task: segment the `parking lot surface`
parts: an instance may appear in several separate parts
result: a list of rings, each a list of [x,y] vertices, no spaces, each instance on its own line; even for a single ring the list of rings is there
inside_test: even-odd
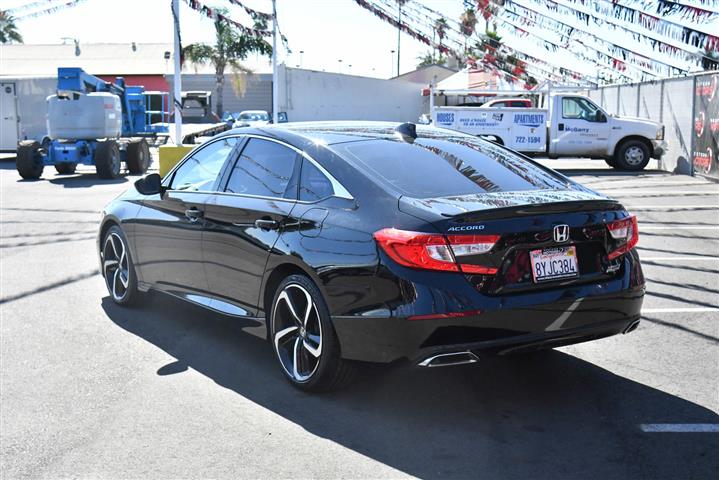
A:
[[[21,181],[11,161],[0,161],[0,316],[0,449],[2,478],[401,478],[410,476],[428,478],[715,478],[719,464],[719,183],[652,170],[632,175],[567,160],[544,162],[590,187],[619,199],[640,218],[640,253],[647,282],[643,321],[636,332],[538,354],[483,360],[476,365],[435,369],[366,367],[354,385],[334,394],[308,395],[293,389],[284,379],[268,344],[235,328],[233,320],[159,295],[143,309],[124,309],[112,304],[99,273],[94,240],[103,205],[129,186],[135,177],[103,182],[87,167],[75,175],[57,177],[49,167],[40,181]]]

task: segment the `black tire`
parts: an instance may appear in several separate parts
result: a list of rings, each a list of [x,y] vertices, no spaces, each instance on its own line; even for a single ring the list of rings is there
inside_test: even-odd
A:
[[[617,166],[615,158],[606,158],[604,159],[607,165],[613,168],[618,169],[619,167]]]
[[[77,164],[68,162],[65,162],[61,163],[55,164],[55,168],[58,173],[61,174],[71,174],[75,173]]]
[[[650,159],[650,150],[646,143],[640,140],[629,140],[622,143],[616,151],[614,160],[617,168],[630,171],[635,171],[644,170]]]
[[[113,140],[106,140],[108,141],[99,142],[94,155],[94,159],[98,176],[102,179],[113,179],[120,176],[121,161],[119,148],[117,142]]]
[[[270,314],[270,338],[275,355],[285,376],[292,385],[302,390],[315,392],[339,389],[352,381],[356,372],[356,364],[341,358],[339,344],[330,317],[327,305],[318,287],[305,275],[290,275],[281,282],[274,296]],[[304,327],[292,316],[286,300],[281,299],[283,294],[290,297],[300,317],[309,319]],[[306,318],[307,308],[306,293],[311,297],[313,304],[310,308],[310,313]],[[292,329],[296,331],[278,337],[278,333]],[[293,368],[298,358],[300,366]],[[298,354],[289,358],[297,350]]]
[[[41,152],[41,145],[35,141],[23,141],[18,144],[16,163],[16,167],[18,172],[23,179],[37,179],[41,177],[44,167]]]
[[[145,139],[141,139],[139,140],[134,140],[128,143],[126,152],[127,154],[126,161],[128,169],[131,174],[145,174],[151,162],[151,157],[149,147]]]
[[[103,237],[101,247],[102,275],[105,280],[106,286],[113,302],[119,305],[132,306],[141,303],[143,296],[137,287],[138,283],[133,261],[125,234],[119,226],[113,224],[105,233]],[[118,262],[113,266],[112,261]]]

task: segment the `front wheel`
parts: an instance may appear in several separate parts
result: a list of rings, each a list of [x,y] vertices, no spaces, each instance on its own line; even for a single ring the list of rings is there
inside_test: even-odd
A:
[[[114,303],[121,305],[131,305],[138,304],[141,294],[137,288],[137,278],[125,235],[120,226],[114,225],[107,230],[103,239],[101,255],[102,267],[102,272],[108,291]]]
[[[18,144],[16,163],[16,167],[18,172],[23,179],[38,179],[42,174],[44,167],[41,150],[41,145],[35,141],[23,141]]]
[[[303,275],[290,275],[279,285],[273,301],[270,318],[270,331],[273,349],[287,379],[297,388],[309,391],[323,391],[337,389],[349,383],[355,372],[355,365],[341,358],[339,346],[330,318],[328,309],[319,289],[310,279]]]
[[[624,170],[637,171],[644,169],[650,160],[650,151],[646,144],[639,140],[630,140],[621,144],[615,155],[615,159],[616,167]]]

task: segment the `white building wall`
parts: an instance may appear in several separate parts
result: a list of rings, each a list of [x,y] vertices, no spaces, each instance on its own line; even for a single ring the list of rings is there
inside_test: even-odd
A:
[[[427,99],[421,96],[421,89],[426,85],[395,80],[388,80],[290,68],[279,66],[279,111],[287,112],[289,121],[354,120],[416,121],[426,108]]]

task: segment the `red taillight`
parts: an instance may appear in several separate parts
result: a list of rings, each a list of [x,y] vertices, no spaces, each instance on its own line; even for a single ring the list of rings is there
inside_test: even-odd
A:
[[[496,273],[496,268],[461,263],[461,257],[486,253],[491,249],[499,238],[499,235],[450,235],[432,234],[399,230],[392,227],[375,232],[374,237],[382,249],[396,262],[406,267],[434,270],[469,273],[492,274]]]
[[[638,225],[636,216],[632,215],[628,217],[611,223],[607,225],[611,238],[615,243],[615,247],[607,254],[610,260],[618,257],[626,253],[636,246],[639,238],[638,231]]]

